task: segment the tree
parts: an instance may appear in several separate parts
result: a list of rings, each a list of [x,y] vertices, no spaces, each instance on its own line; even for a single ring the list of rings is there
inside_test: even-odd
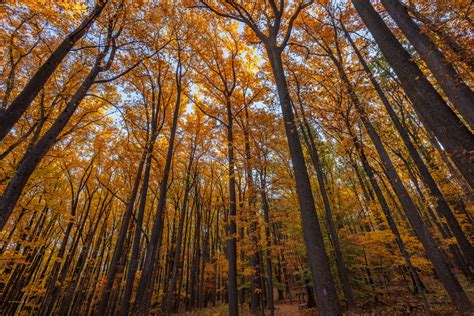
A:
[[[94,84],[98,75],[102,72],[106,71],[111,67],[116,53],[117,47],[116,41],[122,29],[114,30],[116,21],[110,21],[106,31],[107,37],[105,41],[104,48],[98,52],[93,65],[88,74],[59,116],[56,119],[54,123],[42,137],[25,154],[14,176],[0,198],[0,228],[4,227],[29,178],[38,164],[51,146],[55,143],[60,133],[66,125],[83,99],[85,98],[88,91]]]
[[[430,39],[421,30],[409,15],[407,10],[398,0],[385,0],[381,2],[395,21],[399,27],[425,61],[439,84],[448,98],[459,112],[471,129],[474,129],[474,115],[472,109],[472,105],[474,102],[474,94],[461,78],[452,65]]]
[[[303,228],[313,279],[313,284],[316,291],[317,300],[323,314],[340,314],[340,308],[334,283],[331,277],[328,260],[322,238],[321,231],[314,205],[314,201],[301,145],[296,127],[282,59],[282,54],[290,38],[294,22],[303,9],[311,5],[312,1],[299,3],[293,13],[287,17],[286,33],[282,26],[282,18],[286,9],[281,1],[279,6],[271,0],[269,5],[262,8],[263,11],[269,10],[274,18],[267,26],[267,34],[263,33],[258,23],[245,7],[232,1],[222,7],[214,7],[205,1],[199,2],[206,8],[221,16],[233,19],[246,24],[264,45],[277,87],[282,112],[284,120],[288,143],[291,155],[302,216]]]
[[[142,2],[123,0],[88,4],[21,2],[2,4],[0,44],[0,108],[6,110],[67,36],[93,13],[93,7],[104,5],[85,32],[52,71],[0,144],[0,206],[4,222],[0,237],[0,309],[7,314],[93,314],[270,313],[308,309],[326,316],[346,312],[389,314],[424,313],[449,314],[471,309],[467,284],[472,278],[472,191],[463,170],[438,132],[455,121],[466,124],[451,97],[444,93],[430,66],[403,35],[403,27],[387,20],[392,40],[379,46],[381,29],[366,28],[349,1],[262,1],[252,2],[188,0],[169,2]],[[466,3],[419,1],[407,4],[408,17],[424,34],[414,34],[418,44],[427,40],[455,70],[469,88],[470,60],[466,54],[471,27]],[[428,107],[446,106],[454,116],[423,117],[420,112],[429,108],[419,100],[439,100]],[[409,92],[407,85],[415,74],[426,74],[428,90]],[[375,17],[362,10],[363,20],[382,21],[375,10]],[[392,48],[413,58],[394,60]],[[466,139],[457,139],[459,148],[470,146]],[[426,93],[440,90],[439,99]],[[400,3],[382,0],[387,6]],[[339,306],[338,293],[345,302]]]
[[[0,109],[0,141],[8,134],[15,124],[37,96],[56,69],[78,41],[82,38],[100,15],[108,1],[99,0],[91,12],[73,32],[69,33],[66,37],[37,71],[23,89],[5,110]]]
[[[472,187],[473,172],[470,160],[470,154],[474,147],[474,140],[471,133],[457,117],[425,77],[421,71],[395,37],[372,6],[368,0],[354,1],[353,3],[361,18],[364,22],[375,39],[385,57],[398,76],[417,113],[427,128],[433,132],[436,138],[443,146],[464,177]]]

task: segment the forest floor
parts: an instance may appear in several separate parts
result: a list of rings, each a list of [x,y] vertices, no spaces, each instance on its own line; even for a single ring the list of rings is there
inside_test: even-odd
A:
[[[382,304],[378,306],[372,306],[369,310],[367,306],[360,308],[357,313],[344,312],[343,314],[347,316],[358,315],[368,316],[383,315],[426,315],[421,304],[400,304],[392,305]],[[315,316],[319,315],[318,311],[314,308],[310,309],[300,309],[299,304],[277,304],[275,307],[275,316]],[[228,315],[227,305],[219,305],[214,307],[210,307],[196,311],[179,313],[178,315],[185,316],[223,316]],[[460,315],[451,305],[447,304],[434,304],[431,306],[433,315]],[[239,314],[243,316],[253,315],[247,307],[239,309]],[[268,310],[265,311],[265,316],[270,314]]]
[[[293,315],[302,316],[308,316],[317,315],[316,309],[306,309],[300,310],[298,304],[277,304],[275,307],[275,315],[280,316],[289,316]],[[215,316],[228,315],[227,305],[219,305],[207,308],[191,312],[183,313],[178,315],[201,316]],[[239,312],[240,315],[253,315],[250,311],[247,306],[243,307],[239,306],[240,309]],[[265,315],[269,315],[269,311],[265,310]]]
[[[360,297],[358,299],[358,305],[359,309],[357,313],[344,312],[344,315],[365,315],[369,316],[376,315],[426,315],[422,302],[418,296],[414,296],[412,292],[405,286],[400,284],[387,287],[374,287],[371,297],[365,300]],[[449,298],[438,282],[424,280],[429,289],[427,293],[432,315],[460,315],[450,303]],[[309,309],[302,309],[298,303],[294,301],[292,302],[286,301],[275,305],[275,316],[308,316],[319,315],[317,308]],[[185,316],[221,316],[228,315],[227,305],[219,305],[191,312],[182,312],[177,315]],[[470,284],[464,279],[462,282],[471,301],[474,301],[474,286]],[[243,305],[239,305],[239,314],[243,316],[252,315],[247,304]],[[270,315],[269,311],[265,309],[265,315]]]

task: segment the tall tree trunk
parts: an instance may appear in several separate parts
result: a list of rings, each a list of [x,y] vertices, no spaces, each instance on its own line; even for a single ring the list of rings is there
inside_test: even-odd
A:
[[[176,246],[174,251],[173,268],[172,266],[171,276],[167,293],[164,293],[161,309],[165,315],[171,314],[173,310],[175,301],[175,292],[178,278],[178,274],[180,266],[180,261],[181,249],[183,242],[183,234],[184,226],[187,210],[188,201],[188,197],[192,187],[191,178],[191,171],[194,155],[194,151],[191,154],[186,172],[186,176],[183,200],[180,215],[178,227]]]
[[[263,170],[260,176],[261,190],[261,199],[262,207],[264,215],[265,228],[266,248],[265,260],[267,279],[266,281],[267,285],[267,292],[266,290],[268,307],[270,310],[270,315],[273,316],[275,312],[274,300],[273,293],[273,282],[272,263],[271,240],[270,220],[269,213],[270,209],[267,196],[267,192],[265,175],[263,175]]]
[[[177,93],[173,116],[169,142],[163,174],[162,181],[160,185],[159,198],[157,209],[153,222],[152,232],[147,250],[145,256],[144,264],[136,296],[136,305],[139,313],[146,313],[150,305],[150,301],[154,283],[154,267],[160,267],[159,263],[164,224],[164,217],[166,202],[166,195],[168,187],[168,183],[174,149],[174,142],[178,125],[179,113],[181,101],[182,85],[182,66],[181,61],[178,56],[178,62],[176,72],[176,83]],[[180,48],[178,53],[180,54]]]
[[[127,204],[114,250],[108,271],[107,270],[106,281],[97,307],[96,314],[101,315],[105,315],[109,301],[110,296],[114,282],[117,273],[120,260],[124,254],[125,242],[129,228],[132,215],[140,183],[147,154],[146,147],[142,154],[135,177],[131,193]]]
[[[328,194],[326,188],[326,184],[324,180],[325,175],[321,164],[312,132],[304,112],[301,100],[300,100],[302,128],[301,129],[303,137],[311,157],[311,159],[317,178],[320,191],[325,209],[326,220],[329,233],[334,249],[336,262],[338,269],[343,289],[344,295],[346,299],[348,308],[351,312],[357,309],[357,305],[354,298],[347,269],[345,265],[333,216]],[[298,118],[297,110],[295,108],[295,116]],[[297,84],[297,89],[300,89],[299,84]]]
[[[430,307],[426,296],[425,289],[421,283],[415,268],[412,263],[408,252],[405,247],[404,243],[392,215],[389,207],[375,177],[373,170],[369,164],[359,140],[356,136],[353,136],[354,144],[360,157],[365,172],[369,180],[385,216],[390,229],[394,235],[397,244],[408,268],[417,289],[421,296],[425,309],[428,314],[431,314]],[[370,283],[373,283],[369,270],[368,275]],[[367,262],[366,255],[365,257]]]
[[[437,47],[412,19],[404,5],[397,0],[382,0],[382,4],[395,22],[426,63],[442,89],[448,98],[464,119],[468,124],[473,131],[474,129],[474,94],[468,86],[464,82],[452,65]]]
[[[471,133],[444,101],[425,77],[416,64],[412,61],[410,56],[402,46],[372,6],[369,0],[354,0],[352,2],[360,16],[374,38],[388,62],[394,70],[421,120],[427,128],[431,130],[439,141],[471,187],[474,187],[474,166],[471,159],[474,148],[474,138]]]
[[[329,55],[338,69],[347,89],[352,102],[353,103],[370,138],[374,144],[376,150],[379,155],[392,187],[402,204],[406,214],[418,238],[423,245],[427,255],[432,263],[435,270],[453,303],[458,309],[463,311],[471,309],[471,304],[468,298],[451,269],[442,252],[438,247],[434,239],[423,221],[396,170],[377,132],[370,121],[351,84],[341,64],[333,55]]]
[[[0,142],[8,134],[18,120],[31,104],[56,69],[74,46],[84,35],[101,13],[108,0],[99,0],[93,10],[85,20],[72,32],[67,35],[67,36],[32,77],[24,88],[5,110],[0,109]]]
[[[257,228],[258,222],[254,208],[255,208],[256,194],[252,173],[253,170],[252,165],[252,159],[250,141],[250,133],[248,104],[245,104],[244,112],[245,116],[245,120],[243,125],[243,129],[245,146],[245,178],[248,195],[247,200],[247,209],[251,222],[249,232],[250,239],[255,248],[253,253],[250,258],[251,266],[255,272],[252,277],[251,290],[251,311],[255,313],[260,309],[263,289],[261,275],[264,272],[260,270],[260,260],[259,256],[260,252],[258,241],[258,232]]]
[[[52,305],[56,302],[52,300],[53,293],[54,295],[57,290],[57,280],[59,272],[60,272],[61,264],[65,255],[67,246],[74,222],[75,221],[71,219],[68,224],[57,256],[52,270],[49,277],[47,285],[47,289],[45,294],[43,304],[41,305],[39,315],[48,315],[52,309]],[[75,213],[70,215],[75,216]]]
[[[200,202],[199,193],[199,189],[197,185],[194,188],[195,191],[194,196],[195,215],[196,219],[195,223],[193,249],[191,257],[191,265],[189,266],[191,271],[190,276],[190,307],[193,308],[197,307],[198,295],[200,266],[201,258],[201,234],[202,230],[200,229],[202,224],[202,210]]]
[[[426,165],[410,139],[408,133],[399,120],[394,110],[364,59],[362,55],[350,36],[345,27],[341,24],[343,30],[346,36],[375,89],[378,95],[402,139],[414,163],[417,168],[424,183],[429,190],[431,194],[436,200],[435,202],[437,210],[441,213],[446,220],[456,239],[464,256],[471,265],[474,264],[474,250],[472,246],[461,228],[457,220],[446,201]]]
[[[226,99],[227,122],[227,149],[228,153],[229,201],[229,224],[228,231],[227,254],[229,267],[228,268],[228,296],[229,316],[238,316],[238,302],[237,279],[237,240],[236,242],[237,232],[236,219],[237,211],[235,169],[233,135],[233,117],[231,105],[229,98]]]
[[[120,315],[128,315],[128,312],[136,273],[138,266],[139,255],[144,215],[147,197],[153,152],[154,144],[156,138],[154,134],[144,153],[146,157],[145,168],[140,196],[140,200],[137,213],[131,256],[127,273],[125,288],[120,307]]]
[[[110,206],[112,199],[107,202],[107,194],[98,209],[99,209],[98,215],[93,226],[89,230],[86,236],[85,241],[80,254],[75,268],[74,268],[72,277],[66,290],[62,300],[60,312],[60,315],[73,314],[75,297],[77,292],[80,288],[81,278],[87,265],[87,256],[89,255],[89,251],[92,245],[93,239],[103,214],[105,213],[107,208]]]
[[[307,170],[293,112],[282,60],[282,50],[271,43],[266,43],[266,49],[276,83],[280,101],[290,153],[292,161],[293,170],[296,182],[296,189],[301,210],[303,234],[308,253],[310,266],[312,275],[312,279],[321,313],[323,315],[338,315],[341,313],[340,306],[334,282],[331,273],[328,257],[326,253],[318,217],[315,209],[314,200]]]
[[[36,144],[33,145],[24,155],[13,177],[0,197],[0,231],[4,227],[18,200],[28,180],[35,169],[49,150],[55,143],[60,133],[66,125],[85,96],[93,84],[97,76],[103,70],[101,64],[106,52],[100,52],[97,57],[94,65],[80,86],[59,115],[52,125]]]
[[[452,35],[447,28],[442,27],[448,25],[444,23],[433,23],[430,19],[418,12],[412,2],[410,2],[407,9],[416,19],[422,23],[432,32],[438,37],[458,56],[458,60],[465,64],[472,71],[474,71],[474,57],[470,52],[470,50],[460,45]]]

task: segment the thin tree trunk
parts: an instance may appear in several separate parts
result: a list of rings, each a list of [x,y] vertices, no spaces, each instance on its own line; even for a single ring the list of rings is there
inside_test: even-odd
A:
[[[431,194],[436,200],[435,202],[437,210],[443,215],[452,231],[458,243],[463,254],[469,263],[474,264],[474,250],[455,217],[432,176],[424,162],[411,141],[408,133],[402,125],[382,89],[373,75],[363,57],[343,25],[341,24],[346,37],[350,43],[360,62],[376,90],[379,97],[393,122],[418,170],[423,181],[429,190]]]
[[[0,142],[8,134],[18,120],[31,104],[56,69],[74,46],[84,35],[101,13],[108,0],[100,0],[86,19],[72,32],[66,37],[38,70],[19,94],[5,110],[0,109]]]
[[[474,148],[474,138],[471,133],[444,101],[425,77],[416,64],[412,61],[410,56],[402,46],[372,6],[369,0],[354,0],[352,2],[366,26],[375,39],[383,54],[399,78],[403,87],[424,125],[433,132],[471,187],[474,187],[474,166],[471,159]]]
[[[250,133],[248,104],[246,104],[244,109],[245,119],[243,126],[245,149],[245,177],[248,195],[247,200],[247,206],[251,222],[249,232],[249,236],[255,248],[253,253],[250,258],[251,266],[255,271],[252,277],[251,290],[251,311],[255,313],[260,309],[262,298],[261,294],[264,289],[261,282],[261,275],[264,272],[260,270],[260,262],[259,255],[260,251],[258,241],[258,234],[257,227],[258,223],[255,210],[254,212],[256,196],[255,186],[252,175],[252,161],[250,141]]]
[[[147,312],[150,305],[150,301],[154,283],[153,281],[154,267],[159,267],[160,254],[162,241],[162,237],[164,225],[164,214],[166,203],[166,195],[168,187],[169,174],[171,169],[171,165],[174,148],[174,142],[178,125],[179,112],[181,101],[182,85],[181,87],[182,77],[182,65],[179,58],[176,71],[176,81],[177,93],[170,135],[165,164],[163,171],[163,178],[160,186],[159,199],[156,213],[153,222],[152,232],[147,250],[145,256],[144,265],[136,297],[136,303],[138,313],[143,314]],[[180,49],[178,49],[178,56],[180,53]]]
[[[131,193],[126,208],[121,225],[118,237],[115,245],[114,250],[108,271],[107,270],[106,282],[100,299],[97,305],[96,315],[105,315],[109,301],[110,296],[120,260],[123,255],[125,242],[129,228],[132,215],[142,175],[147,153],[144,148],[138,167]]]
[[[426,312],[430,315],[431,313],[429,304],[426,295],[425,290],[421,283],[416,271],[411,261],[410,256],[406,248],[393,218],[389,207],[378,184],[373,171],[368,162],[362,147],[357,137],[353,135],[355,145],[361,160],[364,170],[365,171],[381,207],[384,213],[390,228],[395,237],[396,242],[404,258],[406,264],[414,281],[415,285],[421,296]],[[372,278],[369,271],[368,273],[369,280],[372,285],[373,283]]]
[[[270,208],[268,202],[265,176],[261,173],[261,199],[262,207],[264,215],[265,227],[266,247],[265,262],[266,260],[267,288],[267,303],[270,310],[270,315],[273,316],[275,312],[274,300],[273,293],[273,286],[272,263],[271,240],[270,221],[269,212]]]
[[[338,315],[341,313],[340,306],[334,282],[331,273],[328,257],[326,253],[318,217],[315,209],[314,200],[302,149],[297,130],[282,61],[281,49],[272,44],[266,44],[267,55],[270,61],[278,92],[283,116],[285,124],[285,128],[296,182],[296,189],[301,210],[303,234],[308,253],[310,266],[312,274],[312,279],[321,313],[323,315]]]
[[[382,4],[395,22],[426,63],[442,89],[448,98],[464,119],[473,131],[474,129],[474,94],[468,86],[464,82],[452,65],[426,34],[424,34],[417,24],[413,21],[404,5],[397,0],[382,0]]]
[[[150,143],[144,153],[146,156],[145,169],[142,186],[140,194],[140,200],[136,220],[131,256],[127,273],[125,289],[120,307],[120,315],[128,315],[128,312],[136,273],[138,266],[139,255],[144,215],[147,197],[151,168],[152,156],[155,138],[154,134]]]
[[[325,209],[326,220],[329,233],[334,249],[336,261],[345,297],[347,302],[347,306],[350,311],[353,311],[357,309],[357,305],[354,298],[348,273],[344,262],[339,239],[336,229],[333,217],[332,210],[326,189],[326,185],[324,179],[324,173],[311,130],[304,113],[302,104],[300,101],[302,126],[301,129],[304,140],[308,148],[313,166],[317,177],[319,187]],[[295,116],[298,118],[297,112],[295,108]],[[297,89],[300,89],[299,84],[297,84]]]
[[[194,155],[194,151],[191,154],[186,172],[185,188],[184,190],[183,203],[181,209],[178,227],[176,245],[174,253],[173,265],[167,293],[164,293],[164,297],[162,303],[161,309],[165,315],[171,314],[172,310],[173,311],[175,299],[175,292],[177,283],[178,275],[178,271],[180,267],[180,261],[181,249],[183,242],[183,232],[184,226],[187,210],[188,201],[188,197],[192,187],[191,178],[191,171]]]
[[[237,279],[237,243],[236,239],[237,235],[236,217],[237,213],[235,169],[234,162],[233,125],[233,115],[230,101],[227,97],[226,107],[227,115],[227,149],[228,153],[229,201],[229,224],[228,231],[227,254],[229,264],[228,273],[228,296],[229,316],[238,316],[238,302]]]
[[[82,249],[75,267],[72,278],[63,298],[62,301],[60,315],[73,314],[75,297],[77,292],[80,288],[81,278],[87,265],[87,258],[90,249],[92,245],[93,239],[98,227],[103,214],[109,207],[111,203],[112,199],[107,202],[107,194],[103,200],[99,209],[98,215],[96,220],[93,226],[89,230],[85,239],[85,244]]]
[[[103,70],[101,63],[105,52],[100,52],[98,55],[94,65],[85,79],[52,125],[36,144],[33,145],[25,154],[13,177],[8,184],[0,198],[0,231],[4,227],[17,202],[20,197],[27,182],[34,170],[49,150],[55,143],[60,133],[68,122],[94,82],[99,73]]]
[[[360,116],[361,120],[371,139],[381,160],[389,179],[391,186],[396,193],[415,232],[418,238],[423,245],[427,255],[433,264],[435,270],[453,303],[460,310],[470,310],[471,304],[467,296],[451,270],[449,265],[418,212],[395,168],[381,140],[369,119],[352,86],[340,62],[332,55],[329,55],[338,69],[345,84],[351,99],[356,109]]]

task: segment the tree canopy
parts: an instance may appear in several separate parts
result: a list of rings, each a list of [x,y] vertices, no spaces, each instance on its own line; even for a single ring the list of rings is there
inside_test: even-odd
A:
[[[322,315],[369,313],[398,314],[472,314],[474,255],[473,238],[474,179],[473,6],[469,1],[387,0],[259,0],[255,1],[209,0],[123,0],[21,1],[0,2],[0,314],[5,315],[166,315],[175,314],[288,315],[303,310]]]

